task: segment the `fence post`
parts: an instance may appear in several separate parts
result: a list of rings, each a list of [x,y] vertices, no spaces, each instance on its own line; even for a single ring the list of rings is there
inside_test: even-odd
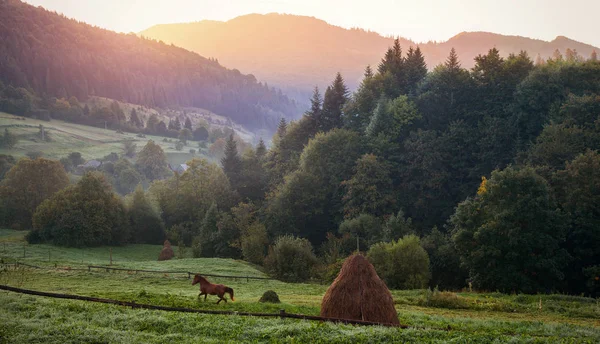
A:
[[[88,272],[91,272],[91,266],[88,265]]]
[[[110,266],[114,265],[113,264],[112,253],[112,248],[110,248]]]
[[[279,313],[279,314],[282,319],[286,317],[286,313],[284,309],[281,309]]]
[[[23,258],[26,258],[26,247],[24,244],[23,249]]]
[[[52,261],[51,260],[51,251],[49,248],[48,253],[48,262]]]

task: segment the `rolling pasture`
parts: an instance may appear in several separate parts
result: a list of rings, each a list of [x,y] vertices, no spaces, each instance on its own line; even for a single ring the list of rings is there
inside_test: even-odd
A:
[[[0,148],[0,154],[12,155],[18,158],[26,156],[30,152],[40,152],[44,157],[57,160],[66,156],[72,152],[80,152],[85,160],[101,158],[113,152],[121,155],[124,149],[123,142],[132,141],[137,144],[137,151],[141,150],[148,140],[154,140],[166,153],[168,162],[172,164],[181,164],[195,156],[210,159],[205,148],[198,148],[198,142],[189,140],[180,152],[175,149],[176,139],[171,139],[172,142],[164,142],[164,137],[148,135],[143,139],[132,133],[118,133],[114,130],[76,124],[57,120],[47,121],[15,116],[6,113],[0,112],[0,129],[3,133],[5,128],[9,129],[19,140],[16,146],[11,149]],[[47,142],[40,139],[38,135],[39,125],[43,125],[51,140]],[[194,149],[197,153],[193,154],[189,153],[190,149]]]
[[[0,342],[15,343],[171,343],[274,342],[303,343],[447,342],[466,343],[511,342],[542,343],[600,343],[600,300],[562,295],[513,295],[469,292],[443,293],[421,290],[399,291],[393,293],[401,324],[411,326],[407,329],[372,326],[357,326],[288,319],[181,313],[134,309],[117,306],[18,294],[0,290]],[[4,263],[16,261],[46,267],[42,269],[22,268],[6,265],[0,269],[0,284],[40,291],[100,297],[147,304],[215,310],[275,313],[282,309],[289,313],[319,315],[320,301],[329,284],[311,283],[287,283],[271,280],[253,280],[211,277],[210,281],[234,287],[236,302],[216,305],[216,296],[209,296],[207,303],[197,299],[198,290],[185,273],[148,273],[125,271],[86,270],[88,265],[109,265],[111,248],[104,247],[89,249],[62,248],[46,245],[26,245],[23,232],[0,230],[0,255]],[[178,270],[223,275],[265,277],[264,273],[248,263],[230,259],[190,258],[190,252],[175,252],[180,258],[162,262],[155,261],[162,247],[150,245],[132,245],[112,248],[113,266],[127,269]],[[279,294],[282,304],[264,304],[257,301],[265,290],[274,290]]]

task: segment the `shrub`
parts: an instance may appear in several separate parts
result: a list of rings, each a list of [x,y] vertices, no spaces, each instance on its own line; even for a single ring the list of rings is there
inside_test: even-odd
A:
[[[175,146],[175,149],[179,151],[183,150],[184,144],[183,142],[179,141],[178,141]]]
[[[368,252],[368,257],[380,276],[384,279],[390,288],[409,289],[420,289],[426,286],[431,277],[429,266],[429,258],[427,253],[420,244],[420,239],[414,235],[409,235],[397,241],[389,243],[379,243],[372,246]]]
[[[195,154],[196,152],[196,150],[194,149],[190,149],[189,152],[191,154]]]
[[[313,248],[309,241],[303,238],[297,238],[291,235],[287,235],[278,238],[265,260],[265,267],[272,275],[284,281],[295,282],[304,281],[310,278],[312,270],[317,265],[317,259],[313,251]]]
[[[58,192],[38,206],[33,217],[33,230],[30,238],[61,246],[84,247],[127,243],[130,237],[129,226],[126,210],[121,199],[114,194],[111,187],[100,172],[88,173],[76,184]]]
[[[259,302],[264,303],[280,303],[280,300],[276,292],[271,290],[268,290],[263,294],[259,300]]]

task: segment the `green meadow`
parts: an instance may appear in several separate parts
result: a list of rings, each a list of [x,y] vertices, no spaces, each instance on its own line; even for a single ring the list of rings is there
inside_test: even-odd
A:
[[[495,293],[460,292],[456,293],[421,290],[392,290],[401,324],[411,326],[407,329],[347,325],[288,319],[178,313],[132,309],[116,306],[17,294],[0,290],[0,342],[13,343],[148,343],[181,342],[185,343],[238,342],[335,343],[415,342],[492,343],[516,342],[535,343],[600,343],[600,301],[588,298],[562,295],[510,295]],[[136,273],[131,271],[71,270],[92,265],[109,265],[112,250],[113,266],[129,269],[188,271],[222,275],[265,277],[264,272],[245,262],[229,259],[190,258],[188,252],[180,252],[180,258],[162,262],[155,261],[162,247],[151,245],[132,245],[123,247],[82,249],[26,244],[23,232],[2,229],[0,233],[0,255],[4,264],[16,261],[44,267],[36,269],[5,265],[0,272],[0,284],[41,291],[109,298],[140,303],[201,309],[275,313],[282,309],[289,313],[318,315],[321,299],[329,285],[317,282],[298,284],[269,280],[247,280],[243,278],[209,278],[212,282],[225,284],[234,288],[236,301],[217,305],[214,295],[206,301],[197,299],[198,290],[185,273]],[[274,290],[279,294],[282,304],[264,304],[257,301],[265,290]]]
[[[57,160],[66,156],[72,152],[80,152],[85,160],[101,158],[113,152],[121,155],[124,150],[123,144],[127,141],[132,141],[137,144],[138,152],[150,139],[160,145],[165,152],[169,163],[174,164],[181,164],[195,157],[208,158],[207,148],[199,148],[197,141],[188,141],[180,152],[175,149],[176,139],[170,139],[171,142],[165,142],[164,137],[148,135],[140,137],[133,133],[118,133],[114,130],[111,130],[66,122],[58,120],[46,121],[16,116],[0,112],[0,130],[9,129],[19,140],[16,146],[11,149],[5,148],[0,148],[0,154],[12,155],[18,158],[23,157],[32,152],[39,152],[44,157]],[[50,138],[49,142],[43,141],[38,137],[39,125],[43,125]],[[190,149],[194,149],[197,153],[193,154],[189,153]]]

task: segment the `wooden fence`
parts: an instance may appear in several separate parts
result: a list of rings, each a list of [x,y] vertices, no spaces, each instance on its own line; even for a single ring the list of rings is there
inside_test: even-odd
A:
[[[281,309],[279,313],[259,313],[231,311],[206,310],[178,307],[171,307],[146,304],[140,304],[133,302],[76,295],[54,293],[37,291],[13,287],[4,285],[0,285],[0,290],[4,290],[24,294],[54,298],[76,300],[116,305],[128,307],[135,309],[145,309],[177,312],[207,314],[226,315],[251,316],[258,317],[270,317],[289,318],[306,320],[331,322],[356,325],[379,326],[406,328],[410,326],[366,321],[334,318],[288,313]]]
[[[125,271],[133,273],[137,273],[139,272],[146,273],[169,274],[181,274],[186,275],[189,280],[194,274],[200,274],[207,277],[228,278],[238,280],[236,279],[256,280],[278,280],[274,278],[251,276],[238,276],[226,275],[208,274],[197,272],[192,272],[181,270],[149,270],[143,269],[121,268],[107,266],[89,265],[85,268],[57,267],[59,266],[51,267],[38,266],[17,261],[14,263],[3,263],[2,266],[14,266],[15,268],[22,266],[37,269],[54,269],[61,270],[84,271],[90,272],[94,269],[99,270],[103,270],[107,272],[111,271]]]

